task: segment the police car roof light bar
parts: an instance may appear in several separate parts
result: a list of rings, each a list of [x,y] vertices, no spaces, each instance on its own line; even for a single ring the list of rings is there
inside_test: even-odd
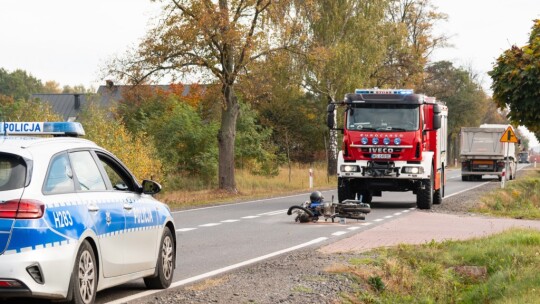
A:
[[[413,94],[415,90],[411,89],[382,89],[375,88],[371,89],[357,89],[355,90],[355,94],[393,94],[406,95]]]
[[[0,134],[5,135],[11,134],[20,135],[45,135],[68,136],[84,136],[85,132],[82,126],[79,122],[0,122]]]

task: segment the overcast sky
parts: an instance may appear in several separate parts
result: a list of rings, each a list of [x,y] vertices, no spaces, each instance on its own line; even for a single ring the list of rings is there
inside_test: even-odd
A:
[[[99,86],[105,81],[99,78],[99,70],[110,57],[121,54],[130,46],[136,45],[146,32],[150,18],[159,12],[160,4],[145,0],[45,0],[0,0],[0,67],[10,71],[17,69],[23,69],[44,82],[53,80],[63,85]],[[457,66],[471,67],[481,78],[484,86],[488,91],[492,80],[485,74],[491,69],[496,58],[513,44],[524,45],[527,41],[534,19],[540,18],[540,0],[432,0],[441,12],[448,14],[449,21],[437,25],[437,31],[442,31],[451,37],[450,42],[454,47],[436,51],[431,60],[450,60]]]

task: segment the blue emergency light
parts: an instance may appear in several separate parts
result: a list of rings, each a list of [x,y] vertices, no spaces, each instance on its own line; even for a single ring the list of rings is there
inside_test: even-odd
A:
[[[372,89],[357,89],[355,90],[355,94],[395,94],[404,95],[413,94],[415,90],[411,89],[381,89],[376,88]]]
[[[80,136],[84,136],[85,132],[81,124],[77,122],[0,122],[0,134],[6,135],[10,134],[23,135],[47,135]]]

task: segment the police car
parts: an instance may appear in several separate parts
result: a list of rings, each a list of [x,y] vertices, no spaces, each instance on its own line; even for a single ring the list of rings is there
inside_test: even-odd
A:
[[[174,223],[169,208],[152,197],[162,187],[157,183],[146,179],[140,185],[132,174],[114,155],[90,141],[73,137],[61,137],[57,135],[85,135],[80,123],[15,122],[0,122],[0,299],[8,297],[28,297],[58,299],[66,299],[74,303],[93,303],[97,291],[143,277],[147,288],[167,288],[172,281],[176,255],[176,241]],[[19,136],[23,135],[52,134],[56,137]]]

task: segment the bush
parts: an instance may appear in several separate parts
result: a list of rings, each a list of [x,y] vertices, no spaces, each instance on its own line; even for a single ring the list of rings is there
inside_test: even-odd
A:
[[[139,180],[146,179],[152,179],[159,181],[164,177],[161,160],[157,157],[157,152],[149,138],[144,133],[134,134],[129,133],[124,124],[120,121],[113,119],[110,113],[114,113],[115,107],[108,110],[99,107],[91,99],[81,113],[80,120],[86,132],[86,138],[90,139],[100,146],[110,151],[123,162]]]
[[[241,169],[245,168],[249,168],[250,172],[257,175],[270,176],[276,176],[279,172],[279,167],[277,151],[277,147],[271,143],[272,129],[269,127],[263,127],[257,122],[258,113],[252,109],[250,105],[242,102],[240,104],[240,113],[237,124],[237,131],[235,145],[235,151],[236,167]]]
[[[203,121],[195,110],[190,106],[184,103],[176,103],[171,112],[165,112],[163,116],[159,119],[153,120],[149,125],[155,145],[159,147],[158,152],[160,157],[166,165],[165,167],[168,174],[175,175],[184,172],[200,177],[203,181],[208,182],[216,177],[217,169],[217,160],[218,156],[217,141],[217,137],[218,127],[216,123],[212,122]]]
[[[35,100],[16,100],[13,98],[8,96],[0,95],[0,119],[7,121],[14,121],[18,122],[31,121],[63,121],[62,117],[53,112],[49,104]]]

